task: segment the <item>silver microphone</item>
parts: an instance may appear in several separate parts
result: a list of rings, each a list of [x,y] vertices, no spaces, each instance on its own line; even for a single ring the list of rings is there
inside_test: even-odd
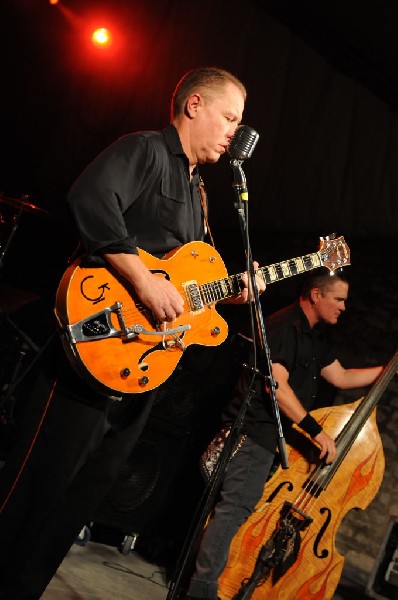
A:
[[[259,134],[251,127],[244,125],[239,125],[231,139],[227,150],[231,158],[243,161],[251,157],[251,156],[259,138]]]

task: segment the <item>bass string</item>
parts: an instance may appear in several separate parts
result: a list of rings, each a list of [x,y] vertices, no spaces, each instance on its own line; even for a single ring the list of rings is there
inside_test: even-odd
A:
[[[305,517],[311,518],[308,513],[313,509],[319,498],[315,494],[316,490],[322,489],[321,484],[324,475],[318,471],[322,470],[320,465],[314,469],[313,473],[307,481],[303,489],[298,496],[295,502],[293,502],[290,510],[286,517],[286,520],[291,523],[298,518],[297,515],[298,513],[303,519],[298,530],[299,532],[306,524]]]
[[[384,371],[354,414],[337,437],[336,442],[339,447],[338,456],[325,473],[325,467],[322,463],[316,467],[305,484],[304,488],[293,505],[301,512],[309,511],[315,505],[322,490],[322,485],[327,478],[331,478],[335,474],[346,455],[373,409],[381,394],[396,371],[398,364],[398,352],[396,352],[390,360]],[[370,404],[369,409],[365,415],[360,421],[355,432],[350,431],[351,424],[357,420],[356,415],[360,414],[361,409],[367,406],[367,399],[372,399],[374,394],[377,397]],[[348,436],[348,440],[344,439]],[[293,511],[291,518],[293,518]]]
[[[310,493],[311,489],[315,485],[312,481],[313,485],[307,486],[299,495],[295,503],[292,503],[291,507],[283,520],[279,519],[273,532],[270,539],[276,542],[279,534],[284,528],[287,539],[292,537],[292,530],[297,533],[300,533],[311,521],[308,520],[312,518],[307,515],[305,511],[309,511],[309,508],[313,508],[312,503],[313,505],[317,502],[318,498],[316,498]]]

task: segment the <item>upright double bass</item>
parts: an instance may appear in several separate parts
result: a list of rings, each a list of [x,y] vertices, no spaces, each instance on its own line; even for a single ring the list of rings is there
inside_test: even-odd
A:
[[[343,517],[352,508],[365,509],[377,493],[384,475],[384,454],[376,422],[376,404],[398,368],[398,350],[366,396],[350,404],[318,409],[310,413],[336,441],[337,459],[330,465],[314,460],[315,446],[308,436],[294,426],[287,450],[290,467],[286,470],[279,468],[266,484],[264,493],[254,512],[237,533],[231,545],[228,563],[219,581],[219,597],[225,600],[330,600],[338,584],[345,558],[336,551],[335,537]]]

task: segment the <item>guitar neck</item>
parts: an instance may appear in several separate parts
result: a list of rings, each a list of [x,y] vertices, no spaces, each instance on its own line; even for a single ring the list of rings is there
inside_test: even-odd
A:
[[[320,252],[317,252],[303,256],[291,259],[260,268],[255,271],[256,275],[262,278],[267,285],[271,283],[285,279],[323,266]],[[209,304],[237,295],[244,287],[242,280],[243,272],[211,282],[203,284],[200,287],[202,297],[205,303]]]

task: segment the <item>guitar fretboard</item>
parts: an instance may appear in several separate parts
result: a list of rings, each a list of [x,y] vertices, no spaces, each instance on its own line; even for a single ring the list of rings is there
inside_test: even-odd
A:
[[[300,257],[291,259],[260,268],[256,270],[256,274],[264,280],[267,285],[274,282],[315,269],[322,266],[320,251]],[[238,294],[244,287],[242,280],[243,272],[211,282],[200,285],[200,293],[205,304],[210,304]]]

